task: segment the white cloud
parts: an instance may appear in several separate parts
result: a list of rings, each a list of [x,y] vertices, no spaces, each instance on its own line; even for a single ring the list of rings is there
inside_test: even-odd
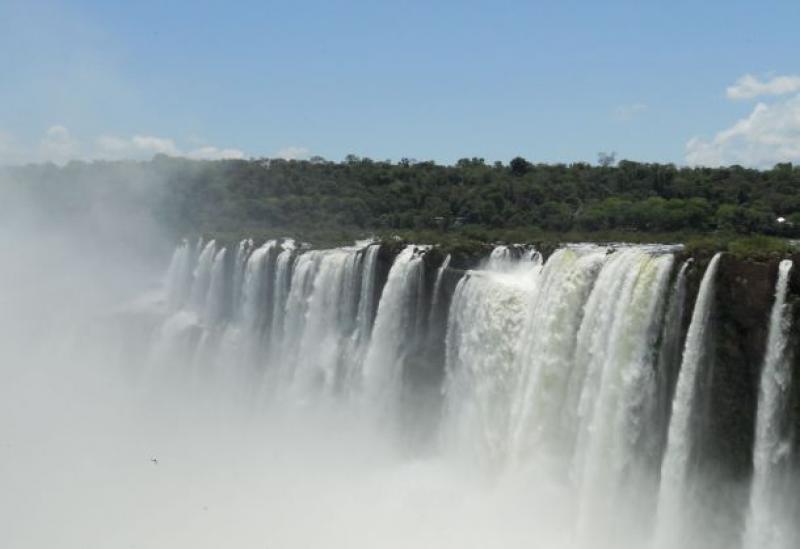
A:
[[[79,155],[80,149],[80,143],[73,138],[65,126],[55,125],[47,129],[39,145],[39,151],[37,157],[43,160],[58,163],[63,163]]]
[[[749,73],[738,79],[734,84],[726,89],[726,94],[729,99],[751,99],[759,96],[766,95],[778,96],[793,93],[800,91],[800,76],[796,75],[791,75],[775,76],[768,80],[760,80]]]
[[[136,135],[130,140],[136,149],[146,152],[151,152],[154,154],[163,154],[173,156],[180,156],[181,153],[175,143],[172,139],[162,138],[151,136]]]
[[[615,117],[620,120],[627,121],[632,119],[638,115],[643,113],[648,109],[648,105],[641,103],[633,103],[635,104],[621,105],[615,109]]]
[[[241,150],[230,148],[221,149],[211,146],[204,146],[188,152],[186,156],[193,159],[211,160],[228,159],[242,159],[246,156]]]
[[[737,164],[761,168],[768,168],[779,162],[800,162],[800,94],[791,98],[768,104],[759,102],[748,116],[738,121],[730,128],[720,131],[710,141],[695,137],[686,144],[686,160],[691,165],[715,166]]]
[[[288,160],[294,160],[305,159],[310,156],[310,150],[305,147],[294,146],[290,146],[282,149],[277,152],[277,157],[282,158]]]
[[[730,100],[749,99],[761,96],[788,96],[774,99],[770,102],[759,101],[749,115],[737,121],[731,126],[716,133],[711,140],[695,136],[686,143],[686,161],[691,165],[717,166],[736,164],[759,168],[770,168],[777,163],[800,161],[800,93],[800,76],[792,75],[775,76],[769,79],[761,80],[747,73],[725,91]]]
[[[96,141],[96,146],[98,150],[104,153],[113,155],[115,157],[118,155],[124,155],[130,146],[130,141],[114,136],[105,135],[97,138]]]
[[[126,159],[138,159],[151,156],[160,153],[171,155],[178,155],[178,149],[172,140],[155,137],[138,135],[128,138],[110,135],[102,135],[95,140],[91,157],[101,159],[111,160]]]
[[[0,165],[21,164],[32,162],[53,162],[57,164],[63,164],[72,160],[92,160],[149,159],[155,154],[211,160],[230,158],[240,159],[246,157],[243,151],[232,148],[221,148],[205,144],[186,150],[179,147],[173,139],[147,135],[135,135],[131,137],[123,137],[112,135],[102,135],[91,141],[84,143],[74,137],[65,126],[56,125],[47,129],[44,135],[38,143],[25,145],[18,142],[13,135],[0,131]]]

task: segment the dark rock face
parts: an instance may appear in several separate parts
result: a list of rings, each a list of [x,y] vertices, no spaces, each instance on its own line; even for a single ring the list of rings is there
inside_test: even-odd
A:
[[[787,304],[791,307],[792,321],[792,328],[788,344],[788,351],[792,367],[792,373],[789,399],[786,414],[786,425],[781,427],[788,433],[793,445],[791,456],[791,466],[795,471],[800,472],[800,254],[796,254],[791,257],[794,263],[790,276],[789,291],[787,297]]]
[[[778,261],[759,262],[742,260],[726,254],[721,258],[717,275],[711,322],[708,327],[709,349],[704,370],[699,377],[697,402],[700,407],[695,428],[698,465],[704,474],[718,476],[723,480],[737,480],[749,477],[752,470],[752,451],[755,434],[759,379],[764,356],[778,265]]]

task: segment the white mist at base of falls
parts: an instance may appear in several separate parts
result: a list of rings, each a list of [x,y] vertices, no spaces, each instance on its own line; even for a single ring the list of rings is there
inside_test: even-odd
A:
[[[660,463],[650,454],[650,430],[668,431],[651,403],[662,389],[661,352],[665,338],[680,342],[687,267],[675,268],[675,247],[623,245],[569,245],[546,256],[527,246],[498,246],[479,267],[465,272],[463,256],[432,253],[431,246],[397,246],[365,242],[329,250],[313,250],[289,240],[247,241],[227,247],[220,241],[181,244],[174,253],[161,296],[94,322],[79,346],[61,332],[49,333],[66,352],[13,353],[14,390],[0,388],[3,423],[10,434],[0,455],[4,482],[0,513],[6,520],[0,540],[7,547],[195,549],[213,548],[504,548],[581,549],[646,547],[654,534]],[[681,375],[690,377],[705,323],[717,257],[706,271],[685,345]],[[684,419],[673,411],[671,436]],[[687,399],[684,381],[674,398]]]

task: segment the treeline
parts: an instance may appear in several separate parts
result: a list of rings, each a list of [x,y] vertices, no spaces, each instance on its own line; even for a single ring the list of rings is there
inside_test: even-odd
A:
[[[78,215],[87,208],[120,207],[145,211],[175,232],[252,232],[275,230],[364,232],[398,230],[473,231],[503,229],[522,229],[558,233],[580,231],[588,233],[611,230],[647,233],[683,232],[702,233],[717,232],[800,236],[800,167],[782,163],[765,172],[736,166],[721,168],[693,168],[622,161],[615,166],[597,166],[586,164],[534,164],[517,157],[509,163],[486,163],[482,158],[463,159],[451,166],[405,160],[395,163],[348,156],[344,162],[330,162],[319,158],[303,161],[273,159],[197,161],[159,156],[148,162],[74,162],[62,168],[40,165],[5,169],[4,185],[41,205],[49,215]]]

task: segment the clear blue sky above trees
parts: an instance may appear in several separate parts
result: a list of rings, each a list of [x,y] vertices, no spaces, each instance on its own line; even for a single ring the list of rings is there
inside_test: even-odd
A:
[[[800,119],[800,88],[732,100],[725,91],[747,73],[762,81],[800,73],[800,1],[531,2],[401,2],[141,1],[137,2],[5,0],[0,7],[0,163],[98,157],[151,156],[154,151],[195,156],[322,156],[337,160],[350,153],[382,159],[407,157],[448,162],[473,156],[506,161],[517,155],[543,162],[595,161],[598,151],[617,151],[620,157],[644,161],[713,163],[717,159],[762,166],[800,153],[800,140],[787,133],[781,151],[764,149],[757,135],[723,136],[714,144],[715,135],[753,116],[768,136],[776,119]],[[757,113],[759,100],[772,111]],[[694,136],[702,141],[686,147]]]

